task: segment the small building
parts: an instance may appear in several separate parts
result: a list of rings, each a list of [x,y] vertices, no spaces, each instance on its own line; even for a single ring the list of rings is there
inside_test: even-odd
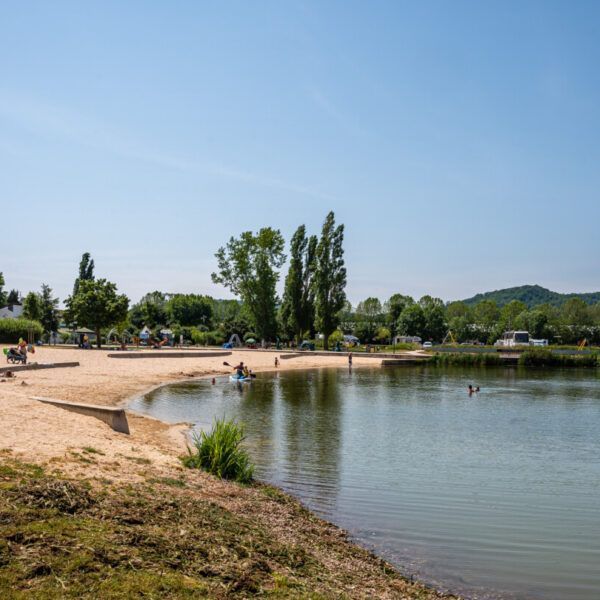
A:
[[[21,318],[23,314],[23,308],[22,304],[18,303],[13,303],[15,304],[10,304],[0,308],[0,318],[4,318],[13,319]]]
[[[422,338],[418,336],[396,336],[394,339],[394,344],[419,344],[422,342]]]
[[[151,331],[150,330],[147,326],[144,326],[140,332],[139,337],[141,341],[145,341],[146,342],[150,339],[151,335]]]

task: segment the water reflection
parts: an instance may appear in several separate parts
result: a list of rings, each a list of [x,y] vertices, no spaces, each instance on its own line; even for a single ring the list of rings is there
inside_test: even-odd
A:
[[[250,449],[260,477],[275,482],[300,497],[321,514],[350,530],[356,537],[407,570],[435,584],[483,598],[508,597],[553,600],[597,600],[600,587],[600,439],[600,379],[596,371],[555,371],[506,369],[402,368],[390,369],[321,370],[283,373],[260,377],[254,384],[238,387],[222,380],[215,387],[203,382],[166,387],[136,402],[133,407],[169,421],[193,421],[197,427],[209,427],[214,417],[225,415],[246,422]],[[481,393],[468,396],[468,384],[481,385]]]

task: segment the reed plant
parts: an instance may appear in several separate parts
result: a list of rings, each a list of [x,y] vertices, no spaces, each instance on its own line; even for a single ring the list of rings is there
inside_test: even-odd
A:
[[[188,455],[184,456],[182,460],[184,465],[189,468],[197,468],[202,469],[222,479],[234,480],[241,483],[249,483],[253,478],[254,467],[251,463],[249,455],[243,445],[245,439],[244,426],[233,421],[224,419],[216,419],[210,432],[202,431],[200,435],[194,434],[192,448],[188,447]]]
[[[462,366],[496,366],[504,364],[502,358],[495,353],[481,353],[473,354],[464,352],[449,353],[436,353],[429,359],[428,363],[441,366],[451,366],[455,365]]]
[[[599,358],[597,353],[593,353],[581,355],[574,355],[558,354],[546,349],[533,349],[524,351],[519,357],[519,364],[526,366],[546,366],[569,367],[595,367],[599,366]]]

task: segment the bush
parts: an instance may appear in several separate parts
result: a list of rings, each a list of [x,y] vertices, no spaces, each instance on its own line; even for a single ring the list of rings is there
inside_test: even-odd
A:
[[[21,318],[13,319],[3,318],[5,319],[0,319],[0,343],[16,344],[20,338],[27,340],[28,338],[29,330],[32,329],[35,341],[36,340],[40,339],[43,333],[42,325],[39,322]]]
[[[188,455],[182,458],[183,464],[189,468],[201,468],[222,479],[229,479],[244,483],[252,481],[254,468],[250,461],[249,455],[242,445],[245,438],[243,426],[231,420],[217,419],[210,433],[202,432],[200,436],[194,435],[194,449],[188,448]]]
[[[534,350],[523,351],[519,357],[519,364],[526,366],[548,366],[571,367],[595,367],[599,365],[597,354],[573,355],[556,354],[547,349],[538,349]]]

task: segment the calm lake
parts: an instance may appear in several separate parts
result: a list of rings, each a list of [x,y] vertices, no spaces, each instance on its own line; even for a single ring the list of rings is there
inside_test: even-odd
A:
[[[134,402],[130,408],[170,422],[191,421],[199,428],[210,428],[213,418],[225,415],[246,423],[249,447],[260,478],[273,483],[295,495],[318,514],[350,531],[354,538],[398,566],[403,571],[441,588],[478,598],[522,598],[568,600],[598,600],[600,596],[600,376],[592,370],[555,371],[502,368],[481,369],[404,367],[386,369],[318,370],[260,375],[253,384],[237,385],[221,379],[213,386],[208,380],[165,387]],[[481,392],[470,397],[465,391],[469,382],[481,386]]]

